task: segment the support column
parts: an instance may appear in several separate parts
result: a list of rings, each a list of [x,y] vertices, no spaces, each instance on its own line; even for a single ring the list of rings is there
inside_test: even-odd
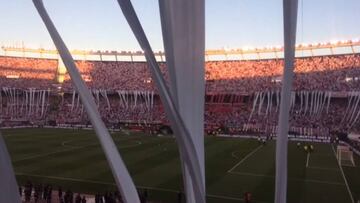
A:
[[[284,30],[284,70],[282,82],[281,103],[279,117],[279,126],[277,135],[276,148],[276,167],[275,200],[276,203],[287,203],[287,177],[288,175],[287,170],[288,138],[289,122],[289,118],[290,102],[294,71],[295,46],[296,38],[297,13],[298,5],[298,0],[283,0],[283,8]]]
[[[66,46],[56,28],[50,18],[43,4],[42,0],[32,0],[49,33],[69,73],[75,87],[80,96],[93,127],[99,140],[108,162],[116,183],[121,194],[122,198],[125,203],[140,203],[137,191],[133,182],[121,158],[117,148],[108,131],[104,123],[101,119],[101,117],[96,105],[94,99],[81,76],[67,47]]]
[[[185,123],[187,129],[189,130],[190,136],[196,147],[196,152],[200,162],[201,170],[201,178],[205,187],[204,145],[204,121],[205,75],[204,71],[205,53],[205,0],[184,0],[178,1],[159,0],[160,11],[167,67],[169,71],[170,81],[170,89],[180,114]],[[182,164],[185,196],[187,203],[196,203],[195,195],[200,195],[195,193],[194,185],[189,172],[189,166],[182,159]]]
[[[200,159],[197,154],[196,145],[192,139],[191,135],[184,122],[176,106],[175,100],[169,90],[155,57],[144,31],[133,7],[130,0],[118,0],[121,9],[128,23],[141,47],[144,52],[147,62],[148,62],[151,74],[157,88],[164,107],[165,112],[168,117],[177,140],[181,158],[187,165],[189,168],[189,172],[194,186],[196,203],[205,203],[205,187],[202,178],[200,162]]]
[[[0,192],[1,190],[0,201],[2,203],[21,203],[21,199],[19,193],[18,187],[15,176],[10,156],[7,150],[7,148],[1,133],[0,134]]]

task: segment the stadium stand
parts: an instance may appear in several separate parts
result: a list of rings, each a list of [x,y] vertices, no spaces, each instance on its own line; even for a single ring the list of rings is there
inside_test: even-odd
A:
[[[206,61],[206,112],[205,117],[207,133],[224,133],[233,134],[266,133],[271,134],[275,132],[277,123],[278,96],[266,98],[266,95],[277,95],[281,84],[281,73],[283,61],[279,59],[268,59],[264,60],[220,61]],[[78,97],[73,88],[68,74],[66,72],[64,82],[60,84],[57,80],[58,60],[35,58],[11,57],[1,56],[0,60],[1,114],[2,126],[27,125],[88,125],[89,121]],[[326,135],[333,131],[341,131],[356,130],[357,115],[351,117],[351,121],[345,125],[343,119],[347,104],[351,98],[351,92],[359,91],[360,65],[360,54],[337,55],[298,58],[296,62],[294,86],[293,90],[296,98],[291,115],[291,128],[295,134]],[[92,90],[102,116],[104,120],[109,126],[114,127],[125,124],[132,124],[143,127],[155,124],[168,124],[160,101],[153,84],[146,63],[142,62],[82,61],[77,61],[77,65],[82,76]],[[322,105],[321,110],[307,112],[301,98],[308,94],[309,109],[312,104]],[[332,92],[331,102],[325,112],[326,92]],[[165,63],[160,63],[162,72],[168,78]],[[258,109],[255,109],[257,96],[259,97]]]

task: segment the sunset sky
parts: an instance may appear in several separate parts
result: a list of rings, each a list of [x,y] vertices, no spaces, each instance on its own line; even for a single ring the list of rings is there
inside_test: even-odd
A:
[[[206,48],[210,49],[271,46],[282,45],[282,31],[282,0],[206,0]],[[116,0],[44,0],[44,4],[58,29],[70,49],[101,50],[140,50],[138,45],[123,16]],[[297,43],[325,42],[335,40],[360,38],[360,0],[299,0],[298,31]],[[1,9],[0,16],[0,45],[20,45],[24,43],[27,47],[38,48],[54,48],[53,44],[44,26],[33,5],[31,0],[0,0]],[[158,4],[158,0],[132,0],[132,1],[154,50],[163,50]]]

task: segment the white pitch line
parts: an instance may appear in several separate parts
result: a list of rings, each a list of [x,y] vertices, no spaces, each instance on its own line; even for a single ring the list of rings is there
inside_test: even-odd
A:
[[[333,146],[331,146],[332,149],[334,153],[334,155],[336,159],[340,170],[346,186],[348,192],[351,199],[352,203],[355,203],[354,199],[352,195],[351,191],[346,178],[344,172],[340,163],[336,155],[336,154],[335,150]]]
[[[14,160],[13,163],[20,162],[20,161],[29,160],[42,157],[46,157],[47,156],[56,154],[66,152],[73,151],[75,150],[98,145],[98,143],[93,143],[95,144],[91,144],[82,146],[70,146],[72,148],[68,149],[65,149],[59,150],[52,152],[47,153],[39,154],[33,156],[27,157],[20,159]],[[142,144],[140,141],[137,141],[136,144],[129,145],[123,146],[121,147],[120,145],[119,149],[123,149],[130,148],[138,146]],[[67,147],[68,145],[64,144],[67,142],[69,142],[71,141],[68,141],[64,142],[62,142],[62,146]]]
[[[307,155],[306,168],[308,168],[309,164],[310,154],[308,151]]]
[[[252,151],[241,160],[234,166],[229,170],[226,172],[230,173],[231,172],[237,167],[245,161],[251,156],[255,153],[264,146],[262,145],[259,146]]]
[[[263,177],[274,178],[275,176],[268,175],[264,174],[247,173],[241,172],[230,172],[228,173],[244,176],[250,176],[259,177]]]
[[[33,156],[27,157],[20,159],[14,160],[13,163],[15,163],[21,161],[33,159],[37,158],[44,157],[55,154],[60,153],[72,151],[79,149],[81,149],[87,147],[96,145],[98,144],[92,144],[90,145],[86,145],[77,147],[73,147],[69,149],[58,150],[56,151],[47,153],[39,154]]]
[[[334,185],[339,185],[344,186],[344,184],[336,182],[332,182],[319,180],[309,179],[292,178],[288,178],[289,181],[293,181],[315,183],[323,184]],[[246,176],[260,177],[271,178],[275,178],[275,176],[262,174],[247,173],[237,172],[231,172],[231,174]]]
[[[215,195],[208,194],[205,196],[210,197],[221,199],[225,199],[239,201],[243,201],[244,199],[242,198],[228,197],[229,196]],[[270,202],[260,201],[256,200],[255,202],[260,203],[268,203]]]
[[[234,151],[233,153],[232,151],[232,155],[231,153],[232,157],[234,157],[236,159],[240,158],[237,156],[236,155],[236,151]]]
[[[79,147],[80,146],[75,146],[67,144],[72,142],[75,140],[67,140],[69,141],[64,141],[60,144],[64,147],[68,147],[73,148]]]
[[[306,167],[309,169],[323,170],[332,171],[341,171],[339,169],[331,168],[316,167]]]
[[[243,198],[228,197],[227,196],[215,195],[205,195],[208,197],[218,198],[222,199],[226,199],[238,201],[243,201]]]

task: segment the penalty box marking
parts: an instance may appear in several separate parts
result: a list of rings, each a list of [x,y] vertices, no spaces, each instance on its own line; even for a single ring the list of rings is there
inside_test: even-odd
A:
[[[345,186],[345,184],[336,182],[325,181],[312,179],[308,179],[292,178],[288,178],[289,181],[307,182],[313,183],[317,183],[331,185],[336,185]],[[231,174],[245,176],[259,177],[268,178],[275,178],[275,176],[263,174],[248,173],[238,172],[230,172]]]
[[[321,167],[315,166],[310,166],[310,157],[311,153],[307,153],[306,167],[307,169],[320,170],[335,171],[341,171],[337,168]],[[331,156],[327,154],[323,153],[320,153],[321,154],[322,154],[324,155],[320,155],[321,156],[332,157],[332,154]],[[319,157],[319,153],[318,152],[316,155],[317,157],[318,155]]]
[[[243,163],[250,157],[263,147],[263,145],[261,145],[259,146],[253,150],[248,154],[241,160],[235,165],[230,169],[226,172],[230,173],[232,172],[232,171]]]
[[[337,164],[339,168],[344,181],[346,187],[349,194],[350,198],[352,202],[353,203],[355,203],[355,201],[352,195],[352,193],[347,180],[344,173],[343,169],[340,162],[339,161],[337,157],[337,155],[335,151],[334,146],[331,146],[331,148],[333,151]]]
[[[249,153],[241,160],[234,166],[229,170],[227,172],[232,174],[246,176],[260,177],[275,178],[275,176],[267,175],[263,174],[247,173],[238,172],[234,172],[234,168],[235,169],[242,164],[249,158],[257,152],[264,146],[262,145],[260,145]],[[303,179],[293,178],[289,178],[290,181],[303,181],[308,182],[325,184],[332,185],[341,185],[343,186],[347,184],[344,184],[336,182],[325,181],[310,179]],[[313,167],[309,167],[309,163],[310,155],[308,152],[306,166],[309,169],[329,170],[339,171],[336,169],[329,168]],[[234,156],[234,151],[232,154],[233,158]]]
[[[320,170],[335,171],[340,171],[340,170],[336,168],[332,168],[320,167],[314,167],[310,166],[306,168],[309,169]]]

